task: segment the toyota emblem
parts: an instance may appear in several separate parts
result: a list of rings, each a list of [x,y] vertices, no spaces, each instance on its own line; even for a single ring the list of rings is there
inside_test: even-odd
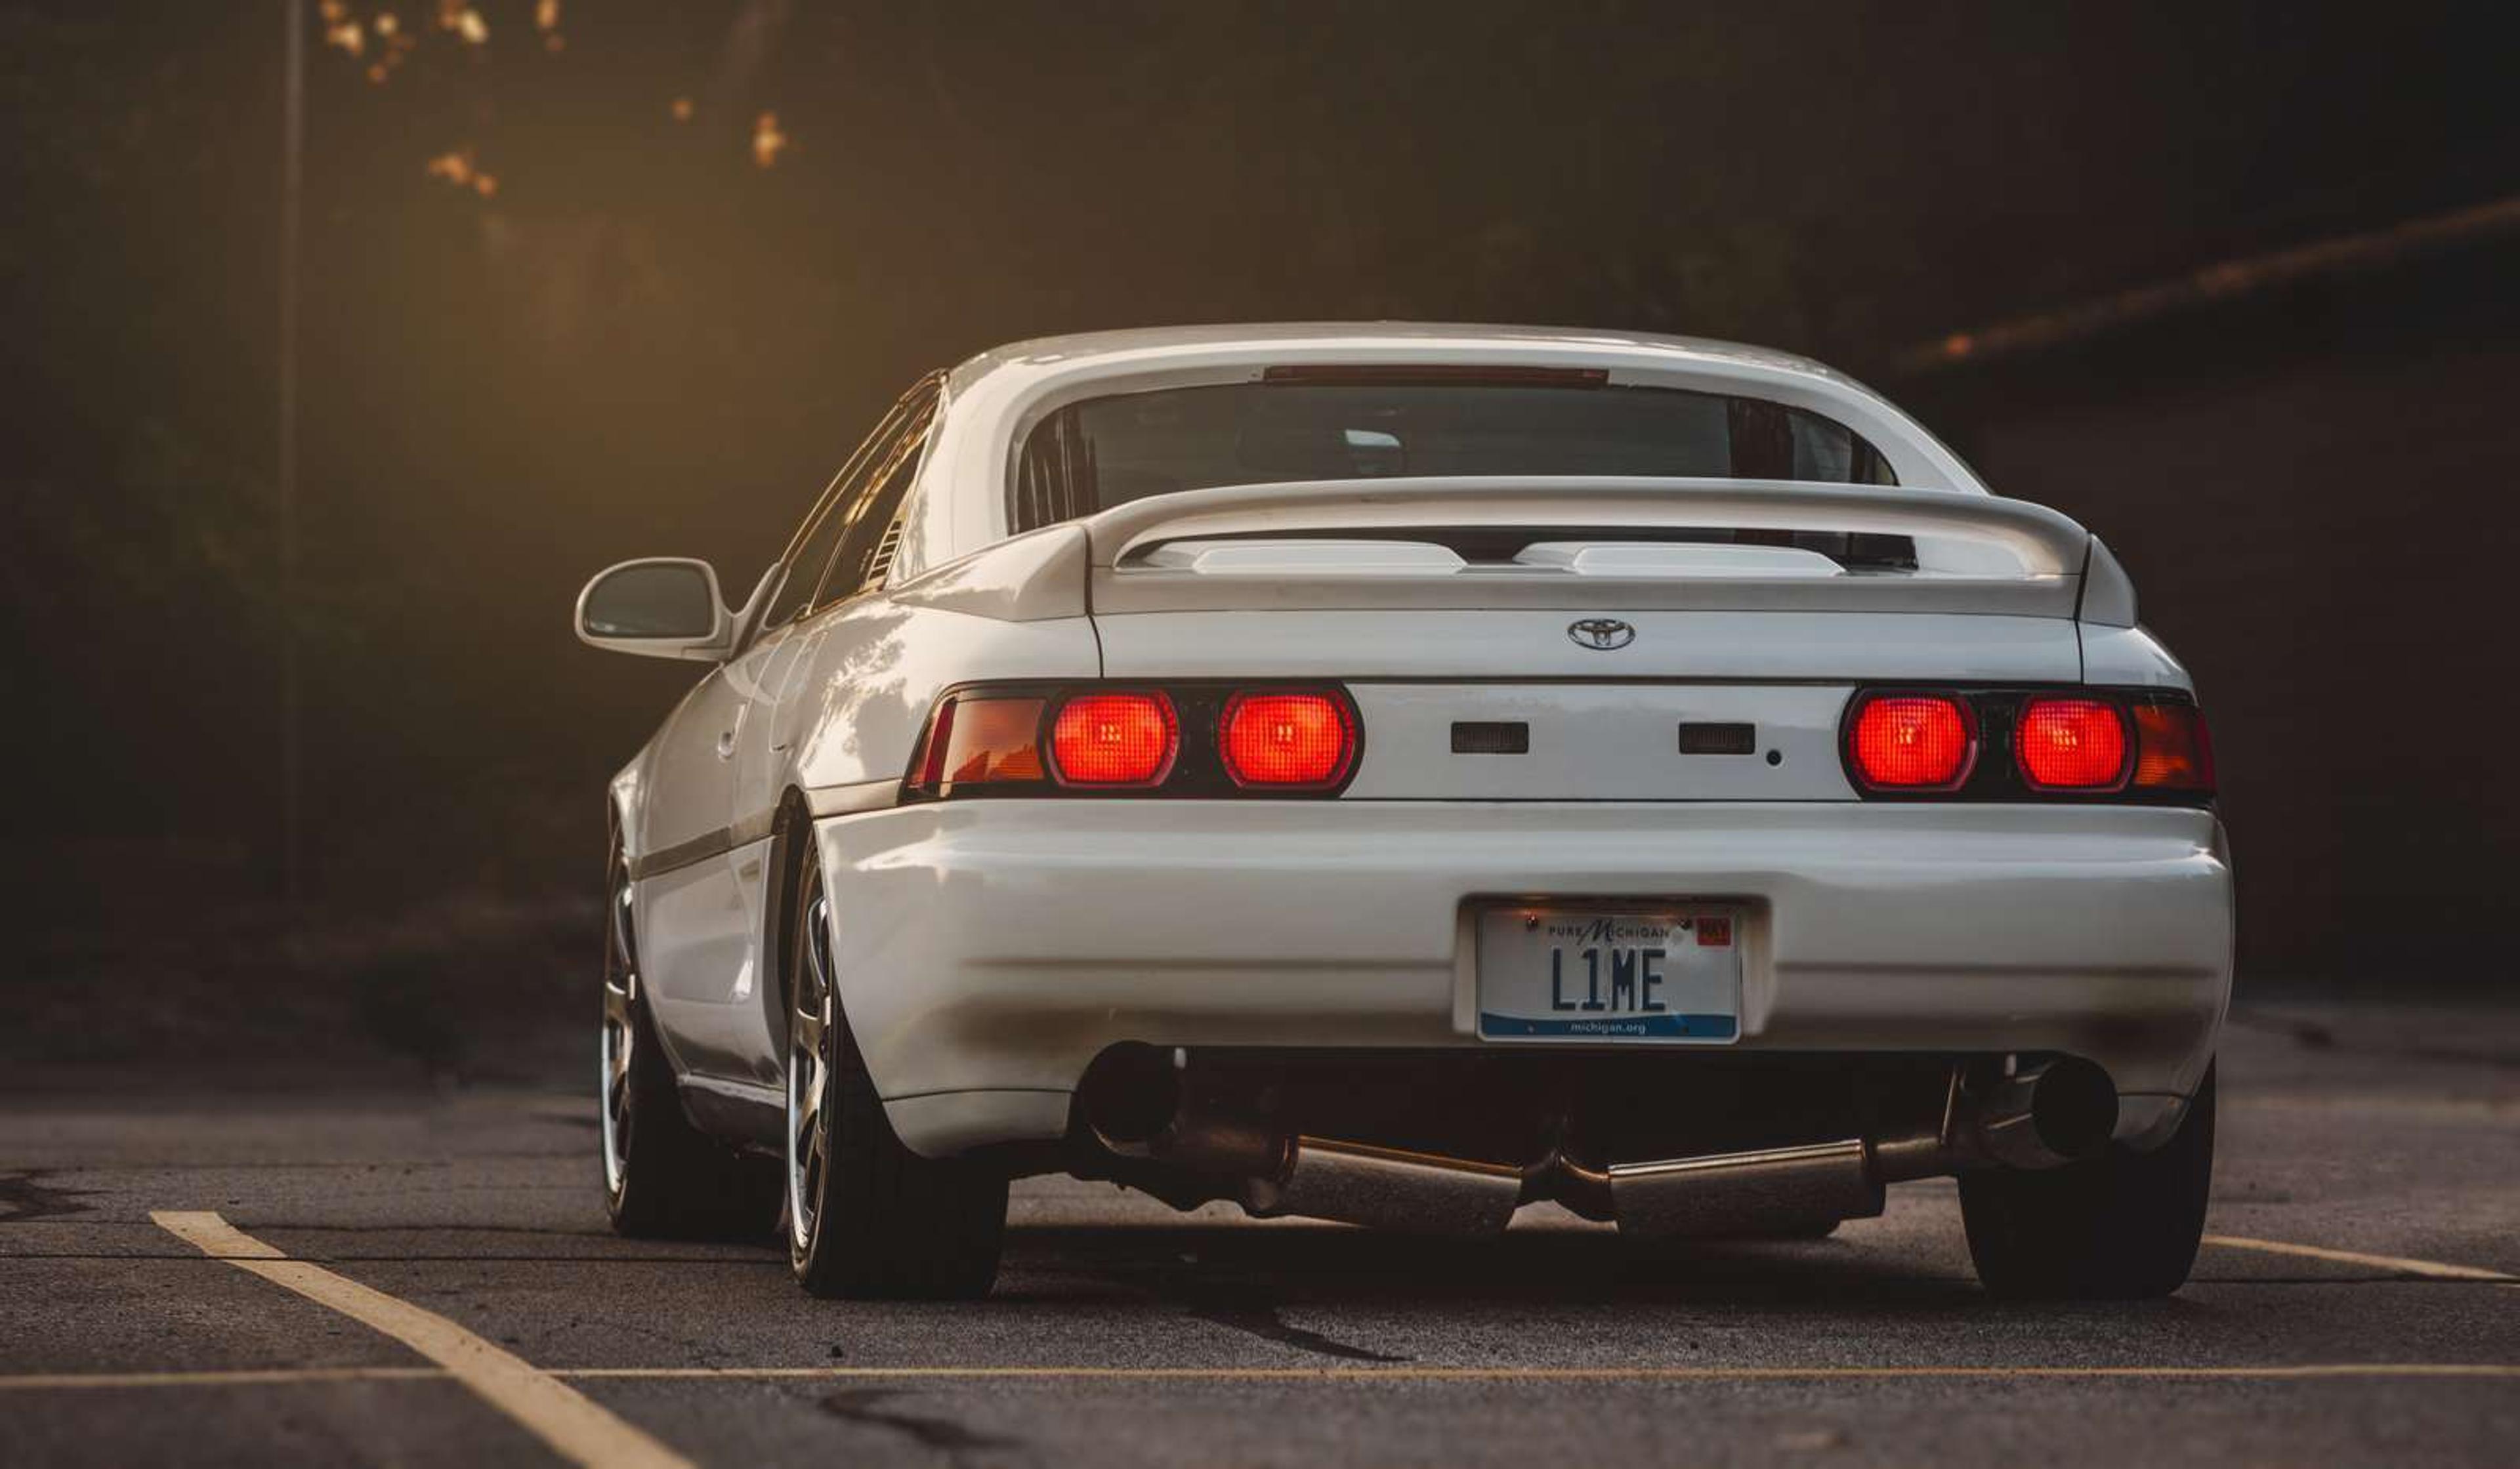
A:
[[[1614,618],[1584,618],[1571,623],[1567,630],[1570,640],[1580,646],[1595,650],[1612,650],[1623,647],[1633,642],[1637,631],[1630,623]]]

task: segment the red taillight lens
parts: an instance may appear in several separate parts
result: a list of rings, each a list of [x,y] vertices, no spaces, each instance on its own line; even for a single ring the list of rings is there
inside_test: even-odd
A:
[[[1849,756],[1865,782],[1875,789],[1943,790],[1958,785],[1967,774],[1975,753],[1974,721],[1958,699],[1940,695],[1887,694],[1869,697],[1857,712],[1848,734]]]
[[[1357,742],[1356,723],[1345,700],[1323,691],[1237,693],[1227,704],[1219,724],[1219,751],[1228,776],[1239,786],[1319,787],[1333,785],[1345,778],[1354,759]]]
[[[1071,698],[1059,708],[1052,730],[1052,752],[1058,779],[1069,785],[1142,786],[1159,783],[1172,768],[1178,745],[1178,721],[1170,698],[1159,692],[1090,693]]]
[[[2015,733],[2016,757],[2024,779],[2035,789],[2105,790],[2120,787],[2127,779],[2128,738],[2125,722],[2117,707],[2105,701],[2081,698],[2032,698],[2023,705]]]
[[[942,795],[961,784],[1039,782],[1045,774],[1039,749],[1039,732],[1044,702],[1041,698],[962,696],[945,699],[936,709],[914,763],[908,789],[914,794]]]
[[[2134,706],[2138,752],[2132,783],[2138,787],[2209,793],[2216,789],[2216,772],[2206,725],[2196,707],[2182,704],[2140,703]]]

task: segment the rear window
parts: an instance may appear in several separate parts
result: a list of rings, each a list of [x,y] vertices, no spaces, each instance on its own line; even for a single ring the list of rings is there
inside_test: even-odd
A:
[[[1029,529],[1146,497],[1222,485],[1389,477],[1520,474],[1720,477],[1889,484],[1896,479],[1874,448],[1850,429],[1819,415],[1759,399],[1601,382],[1598,374],[1575,373],[1551,382],[1270,380],[1116,394],[1067,405],[1036,426],[1022,447],[1015,495],[1018,528]]]

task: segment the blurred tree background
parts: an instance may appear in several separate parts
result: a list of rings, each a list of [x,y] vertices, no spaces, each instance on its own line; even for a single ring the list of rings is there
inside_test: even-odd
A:
[[[744,586],[864,426],[913,375],[993,343],[1046,333],[1172,322],[1398,317],[1622,327],[1749,339],[1811,353],[1872,378],[1969,454],[2002,491],[2059,504],[2110,538],[2205,686],[2240,845],[2251,978],[2498,979],[2494,880],[2516,811],[2490,736],[2512,726],[2502,675],[2520,313],[2509,231],[2026,352],[1932,367],[1920,343],[2230,261],[2520,194],[2520,110],[2493,7],[1778,3],[793,3],[789,0],[308,0],[300,489],[309,904],[278,912],[275,432],[284,5],[1,4],[10,213],[0,244],[12,413],[0,476],[0,637],[9,648],[10,888],[36,942],[9,974],[43,1033],[85,1025],[97,985],[155,980],[262,1006],[350,973],[355,1015],[424,1058],[456,1044],[416,1017],[469,984],[495,995],[523,967],[571,1015],[601,840],[601,788],[692,675],[580,648],[565,614],[582,577],[624,555],[697,553]]]

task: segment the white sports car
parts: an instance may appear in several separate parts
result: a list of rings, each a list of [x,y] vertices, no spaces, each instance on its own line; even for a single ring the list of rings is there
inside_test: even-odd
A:
[[[1123,1182],[1164,1199],[1441,1233],[1489,1234],[1544,1199],[1640,1237],[1816,1234],[1881,1210],[1886,1183],[1955,1174],[1980,1277],[2000,1294],[2126,1297],[2174,1291],[2191,1268],[2210,1183],[2216,1046],[2232,976],[2231,876],[2209,745],[2185,671],[2137,621],[2132,584],[2100,540],[2053,510],[1993,496],[1922,427],[1862,385],[1806,359],[1705,340],[1519,329],[1331,325],[1147,331],[1045,339],[998,349],[913,384],[807,512],[784,554],[732,610],[705,562],[650,558],[606,569],[577,602],[585,642],[710,667],[612,785],[611,925],[602,1036],[604,1174],[612,1220],[626,1233],[786,1232],[796,1277],[816,1295],[981,1295],[995,1276],[1010,1179],[1055,1171]]]

